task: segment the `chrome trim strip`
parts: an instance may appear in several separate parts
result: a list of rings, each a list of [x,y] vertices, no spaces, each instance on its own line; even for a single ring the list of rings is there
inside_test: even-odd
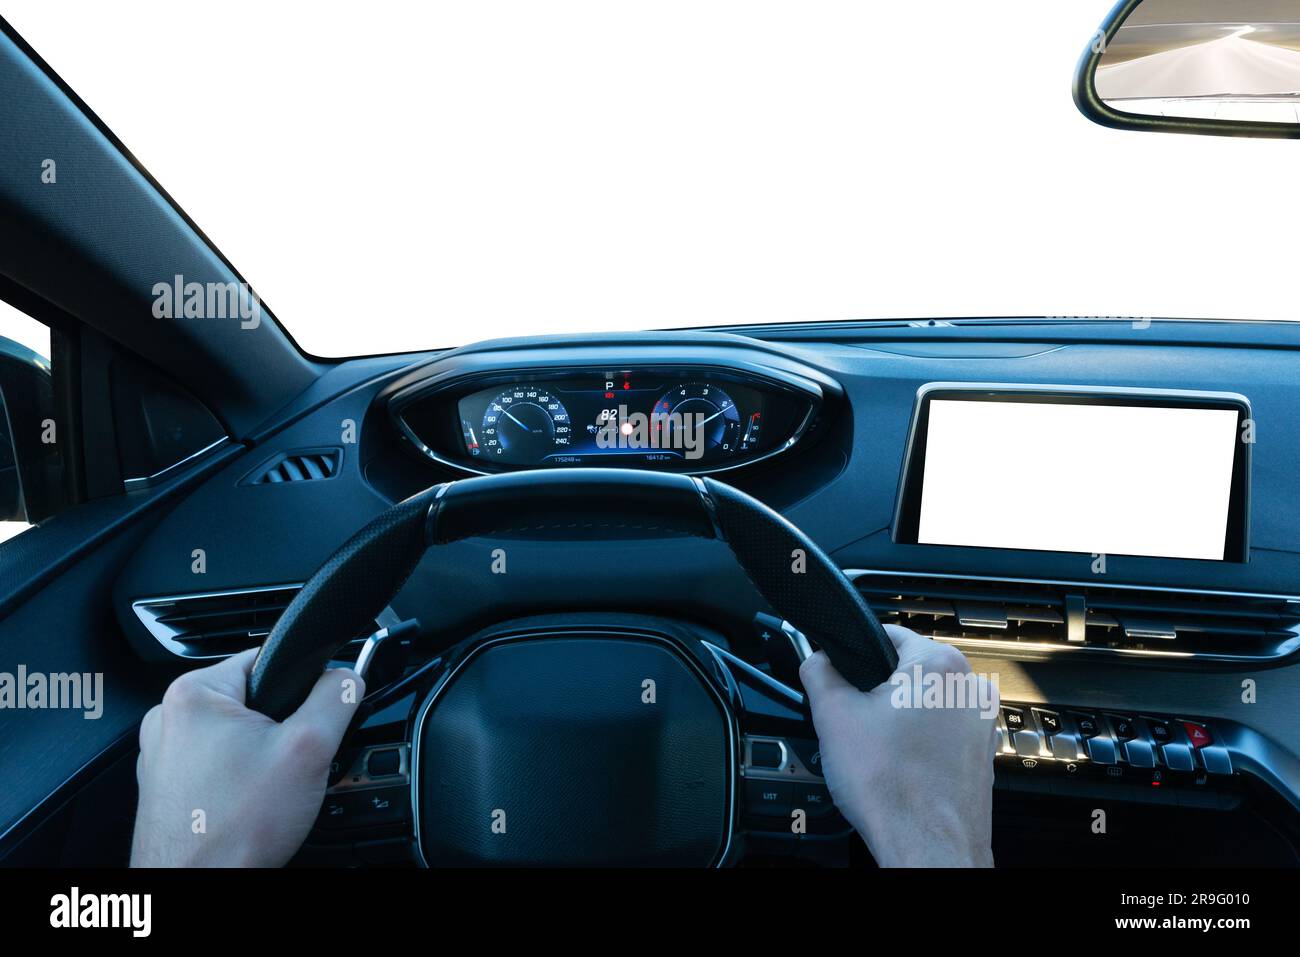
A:
[[[135,477],[123,479],[124,491],[129,492],[147,489],[152,487],[187,465],[231,442],[229,436],[223,436],[211,444],[177,461],[157,472],[145,477]]]
[[[985,618],[978,615],[964,615],[958,610],[956,614],[958,623],[964,627],[985,628],[1004,631],[1008,629],[1009,623],[1006,617],[996,618],[989,617]]]
[[[1123,625],[1123,629],[1126,637],[1140,639],[1176,640],[1177,636],[1176,629],[1160,626],[1137,625],[1133,626]]]
[[[805,634],[788,621],[783,620],[781,624],[781,630],[787,637],[794,649],[796,656],[801,664],[813,655],[811,645]]]
[[[372,661],[382,644],[389,638],[389,629],[385,626],[365,639],[352,670],[365,681]]]
[[[375,744],[363,748],[358,752],[351,765],[336,784],[327,788],[326,795],[354,792],[373,789],[383,789],[400,787],[409,783],[410,769],[410,745],[404,742],[394,744]],[[368,764],[371,753],[396,749],[399,756],[398,770],[392,774],[376,778],[370,775]]]
[[[499,644],[528,640],[543,640],[547,637],[560,634],[582,637],[619,636],[653,641],[666,647],[687,664],[713,696],[720,708],[727,728],[729,757],[726,838],[714,867],[721,868],[730,855],[739,823],[739,767],[741,759],[737,718],[731,706],[702,667],[668,638],[649,632],[622,632],[615,629],[604,629],[588,632],[578,628],[504,635],[481,643],[472,649],[435,683],[419,710],[410,742],[411,763],[410,780],[413,833],[417,862],[424,868],[431,868],[424,854],[420,833],[420,745],[425,720],[436,700],[465,665],[484,650]]]
[[[1033,584],[1085,588],[1105,588],[1141,591],[1158,591],[1184,594],[1207,595],[1234,598],[1247,598],[1286,601],[1300,605],[1300,596],[1153,585],[1122,583],[1085,582],[1076,580],[1064,580],[943,573],[916,570],[847,568],[841,572],[851,580],[866,575],[889,575],[1018,584]]]
[[[158,619],[162,616],[152,613],[149,606],[170,605],[181,601],[264,593],[292,589],[300,591],[304,582],[257,587],[144,598],[132,601],[131,607],[137,618],[154,639],[173,656],[189,660],[213,660],[229,657],[229,654],[204,655],[189,653],[183,645],[173,640],[177,632],[162,625]]]
[[[1281,641],[1269,651],[1255,656],[1222,652],[1205,652],[1112,648],[1082,645],[1075,643],[1058,643],[939,637],[935,639],[959,648],[992,651],[1046,653],[1050,654],[1073,653],[1160,660],[1188,660],[1240,664],[1257,664],[1281,661],[1300,650],[1300,625],[1291,629],[1292,637]],[[1236,598],[1282,601],[1296,605],[1300,611],[1300,597],[1272,594],[1143,585],[970,575],[908,571],[852,568],[843,570],[843,574],[852,582],[864,576],[894,576],[1012,584],[1046,585],[1067,588],[1099,588]]]
[[[745,736],[744,745],[745,762],[742,775],[748,780],[765,781],[789,781],[826,787],[825,778],[808,769],[788,745],[786,739],[771,735],[758,734]],[[775,743],[780,747],[782,758],[780,766],[776,768],[754,766],[752,759],[752,744],[761,742]]]
[[[748,778],[758,776],[758,772],[762,771],[771,772],[779,779],[781,773],[789,766],[791,759],[790,751],[783,738],[761,735],[746,735],[742,738],[744,742],[743,765],[744,776]],[[755,742],[776,744],[779,748],[781,757],[778,766],[771,768],[754,768],[752,754],[752,746]]]
[[[804,708],[805,698],[803,694],[767,674],[730,652],[708,641],[700,642],[714,655],[723,666],[743,671],[747,676],[786,700],[788,704],[796,710]]]

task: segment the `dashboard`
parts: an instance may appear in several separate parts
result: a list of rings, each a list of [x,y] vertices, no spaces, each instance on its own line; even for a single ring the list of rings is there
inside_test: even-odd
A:
[[[815,383],[772,371],[761,374],[713,366],[616,365],[596,368],[566,367],[541,372],[525,370],[469,376],[450,383],[416,383],[391,396],[388,407],[400,434],[424,457],[469,473],[575,466],[633,467],[698,474],[746,466],[794,447],[809,429],[826,395]]]
[[[1300,511],[1294,504],[1295,463],[1300,460],[1300,384],[1287,349],[1133,342],[912,341],[895,330],[872,339],[781,341],[720,333],[693,332],[503,340],[422,356],[379,357],[342,364],[332,376],[332,393],[312,398],[229,467],[231,476],[206,483],[180,506],[158,532],[206,543],[210,560],[207,588],[257,587],[305,580],[367,517],[429,486],[477,472],[593,464],[726,472],[726,481],[757,497],[809,533],[843,567],[907,573],[1114,583],[1129,586],[1288,595],[1300,580]],[[1012,383],[1038,389],[1242,397],[1226,404],[1232,425],[1248,410],[1257,439],[1235,457],[1217,456],[1229,492],[1204,496],[1233,526],[1222,556],[1162,558],[1160,547],[1107,552],[1104,579],[1093,568],[1097,556],[1080,548],[1028,548],[1007,536],[963,537],[942,526],[923,528],[929,507],[955,502],[963,484],[992,492],[1022,474],[1090,474],[1116,496],[1127,486],[1145,493],[1175,489],[1198,464],[1157,456],[1136,462],[1106,446],[1104,429],[1082,440],[1069,429],[1049,423],[1028,443],[1017,426],[998,447],[962,441],[959,428],[944,433],[933,453],[952,456],[948,471],[962,480],[928,504],[912,501],[925,465],[916,455],[919,397],[954,398],[932,388],[938,383]],[[702,417],[697,460],[684,449],[600,448],[601,410],[621,429],[636,414],[651,422],[656,410]],[[174,569],[147,547],[120,584],[129,599],[196,590],[188,565]],[[329,478],[256,485],[257,477],[290,455],[331,455]],[[533,426],[525,430],[496,410],[499,405]],[[1125,447],[1139,447],[1141,431]]]
[[[1243,775],[1262,782],[1300,808],[1300,727],[1292,704],[1300,692],[1300,514],[1292,492],[1300,447],[1300,382],[1287,349],[1146,341],[1042,342],[1021,332],[998,341],[919,341],[929,330],[858,339],[819,329],[820,338],[784,340],[701,332],[504,340],[418,357],[378,357],[341,364],[329,392],[293,410],[267,439],[238,451],[149,532],[113,583],[116,615],[137,653],[157,663],[210,639],[165,633],[185,620],[265,626],[305,580],[371,517],[429,486],[478,473],[585,465],[708,472],[756,497],[805,531],[850,578],[879,617],[961,647],[977,670],[998,675],[1005,716],[1001,761],[1014,766],[1013,791],[1138,788],[1122,800],[1240,800]],[[762,661],[761,637],[743,624],[768,610],[720,543],[636,531],[631,519],[625,541],[610,543],[528,529],[431,550],[391,605],[393,620],[416,620],[439,649],[511,616],[620,608],[672,615],[714,627],[737,656]],[[1102,554],[1065,535],[1064,518],[1095,527],[1139,493],[1158,505],[1180,494],[1205,521],[1205,548],[1177,549],[1159,537]],[[1067,478],[1094,499],[1090,520],[1063,512],[1031,516],[1015,487],[1030,478]],[[1166,423],[1179,407],[1193,410],[1184,445],[1163,424],[1156,444],[1146,426],[1121,432],[1102,421],[1113,407],[1127,424],[1147,406]],[[256,477],[295,455],[334,456],[329,475],[262,482]],[[1042,421],[1017,418],[1008,400],[1024,393],[1056,399],[1093,393],[1096,401],[1043,403]],[[198,589],[188,564],[173,560],[178,540],[206,547],[209,572]],[[1228,752],[1217,778],[1186,728],[1191,723]],[[978,400],[985,441],[947,413]],[[943,521],[945,508],[961,508],[987,523],[970,534]],[[1072,785],[1050,775],[1073,764],[1099,773]],[[508,541],[509,587],[492,570],[501,539]],[[1258,435],[1247,447],[1228,442],[1248,422]],[[1258,700],[1241,697],[1247,677],[1260,684]],[[1058,417],[1068,412],[1090,427],[1083,432]],[[1019,521],[995,520],[999,508]]]

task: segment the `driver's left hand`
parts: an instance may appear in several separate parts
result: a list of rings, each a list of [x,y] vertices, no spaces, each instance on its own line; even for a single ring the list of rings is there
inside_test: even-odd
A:
[[[325,670],[301,708],[281,724],[245,706],[245,690],[257,649],[251,649],[212,666],[183,674],[169,686],[161,703],[145,714],[140,731],[140,754],[137,765],[139,799],[131,857],[132,867],[210,866],[279,867],[288,862],[306,838],[321,807],[331,761],[364,692],[364,681],[349,669]]]

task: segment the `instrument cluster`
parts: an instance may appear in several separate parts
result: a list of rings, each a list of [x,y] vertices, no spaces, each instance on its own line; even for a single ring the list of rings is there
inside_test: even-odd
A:
[[[637,467],[689,472],[716,471],[755,461],[792,446],[810,425],[821,398],[791,384],[722,369],[645,367],[628,369],[578,370],[519,375],[474,377],[457,385],[394,400],[394,414],[402,433],[428,457],[473,472],[573,466]]]

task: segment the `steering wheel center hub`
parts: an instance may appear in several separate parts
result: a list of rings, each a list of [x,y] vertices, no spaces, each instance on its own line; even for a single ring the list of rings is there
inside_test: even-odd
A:
[[[622,865],[707,866],[723,859],[732,833],[735,808],[736,734],[730,707],[696,660],[673,639],[648,633],[548,633],[489,638],[473,645],[428,695],[416,719],[412,784],[419,852],[430,866],[519,865]]]

